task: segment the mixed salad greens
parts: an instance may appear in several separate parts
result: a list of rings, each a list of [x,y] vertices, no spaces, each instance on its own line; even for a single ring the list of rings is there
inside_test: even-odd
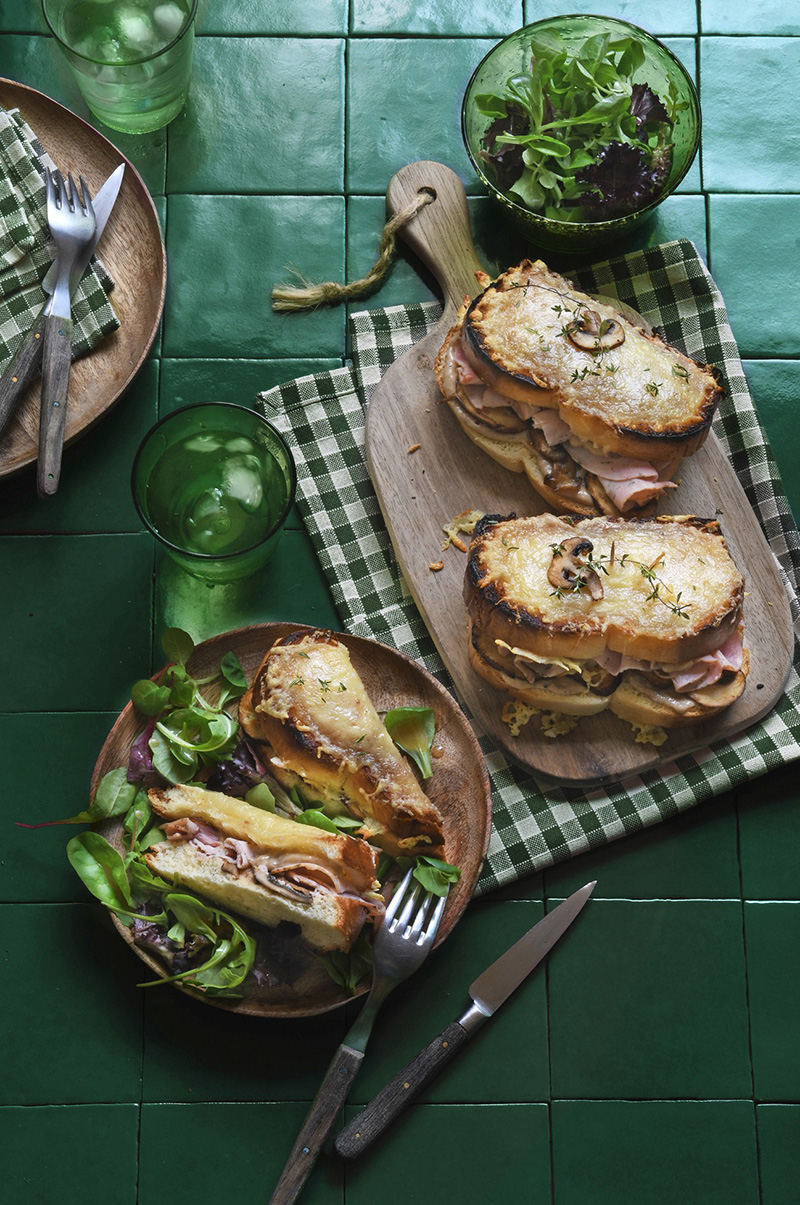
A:
[[[202,679],[192,678],[186,667],[195,646],[190,635],[174,627],[165,631],[161,645],[171,662],[160,683],[142,679],[133,686],[130,699],[147,722],[131,748],[128,765],[111,770],[102,779],[89,808],[60,823],[121,822],[123,853],[96,830],[75,835],[67,846],[68,859],[88,890],[130,928],[135,942],[158,954],[169,965],[170,975],[142,986],[178,981],[209,996],[241,997],[245,981],[254,970],[258,951],[256,939],[233,915],[162,879],[148,868],[142,854],[155,843],[166,839],[148,801],[148,787],[188,783],[243,798],[252,805],[327,831],[356,835],[363,822],[348,814],[329,814],[322,804],[303,799],[295,786],[288,793],[261,763],[227,708],[243,694],[248,685],[239,659],[230,651],[221,660],[218,673]],[[435,731],[435,717],[429,708],[402,708],[386,714],[396,732],[395,742],[413,757],[424,777],[431,775],[430,751]],[[442,896],[460,876],[459,869],[431,856],[395,859],[382,855],[377,874],[382,884],[398,868],[402,873],[410,867],[424,888]],[[349,952],[318,956],[333,980],[352,993],[371,966],[371,943],[364,932]],[[204,697],[203,688],[212,684],[219,688],[215,704]]]
[[[671,84],[666,97],[660,97],[645,83],[633,83],[633,77],[645,62],[644,46],[635,36],[614,37],[609,33],[593,35],[571,49],[557,31],[543,31],[532,37],[530,69],[510,78],[499,92],[478,94],[474,99],[479,112],[492,119],[481,140],[481,157],[500,191],[529,209],[557,221],[602,221],[630,214],[656,199],[667,183],[673,160],[673,131],[679,111],[688,107]]]

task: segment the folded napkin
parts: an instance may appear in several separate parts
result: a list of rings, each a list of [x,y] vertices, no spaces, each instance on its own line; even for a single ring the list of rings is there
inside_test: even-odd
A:
[[[364,459],[365,405],[371,391],[394,360],[431,330],[441,311],[436,305],[427,304],[358,313],[351,320],[353,366],[296,380],[259,395],[258,403],[266,416],[280,428],[292,446],[298,469],[298,503],[346,630],[391,645],[422,662],[452,691],[451,683],[399,571]],[[481,893],[658,822],[800,757],[800,650],[795,640],[794,663],[784,696],[770,715],[745,733],[621,783],[590,790],[547,786],[515,767],[479,732],[490,775],[494,799],[493,826],[488,854],[477,890]],[[579,287],[590,292],[615,293],[695,357],[715,364],[725,374],[726,394],[715,426],[780,565],[790,599],[796,634],[800,634],[800,542],[776,465],[750,396],[721,296],[691,241],[681,240],[599,264],[575,274]]]
[[[18,111],[0,109],[0,373],[10,360],[18,344],[30,328],[46,298],[40,284],[50,266],[53,256],[46,216],[45,167],[55,170],[56,166]],[[113,287],[113,281],[97,257],[93,258],[73,297],[72,314],[74,322],[73,357],[84,353],[120,325],[107,296]]]

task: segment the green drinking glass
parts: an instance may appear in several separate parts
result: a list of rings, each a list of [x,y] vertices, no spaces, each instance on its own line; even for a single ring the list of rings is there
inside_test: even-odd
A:
[[[291,453],[279,432],[252,409],[228,403],[204,403],[183,408],[166,416],[149,431],[136,453],[132,473],[132,492],[140,518],[176,563],[187,572],[212,584],[246,578],[263,567],[274,553],[295,494],[296,472]]]
[[[190,82],[194,37],[194,24],[198,0],[42,0],[43,16],[72,68],[78,85],[92,113],[112,129],[137,134],[159,129],[175,118],[184,106]]]

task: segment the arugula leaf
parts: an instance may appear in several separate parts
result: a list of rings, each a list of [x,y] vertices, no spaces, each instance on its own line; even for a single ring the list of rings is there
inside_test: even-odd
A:
[[[163,685],[158,685],[150,679],[144,679],[135,683],[131,690],[131,701],[138,711],[149,718],[153,718],[159,715],[170,702],[170,687]]]
[[[195,646],[192,637],[182,629],[176,627],[172,627],[165,630],[161,639],[162,648],[169,660],[184,666],[191,656]]]
[[[435,714],[432,709],[423,707],[403,707],[390,710],[384,717],[384,723],[394,742],[415,761],[424,780],[432,776],[431,750],[436,728]]]
[[[325,831],[336,834],[338,830],[333,820],[317,809],[307,809],[295,818],[297,823],[312,826]]]
[[[246,802],[265,811],[275,813],[276,802],[274,794],[266,783],[258,783],[246,793],[245,798]]]
[[[417,860],[412,876],[427,890],[438,896],[447,896],[449,884],[457,882],[461,874],[460,868],[439,859],[421,855]]]
[[[318,956],[320,962],[333,980],[352,995],[365,976],[372,971],[372,945],[363,930],[349,952],[335,951]]]

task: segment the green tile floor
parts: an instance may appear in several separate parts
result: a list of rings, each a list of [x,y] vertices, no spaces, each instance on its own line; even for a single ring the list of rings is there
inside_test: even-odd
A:
[[[344,310],[281,318],[269,310],[269,290],[293,265],[318,279],[360,275],[374,258],[390,174],[413,158],[442,158],[465,180],[479,254],[492,267],[506,266],[524,253],[468,170],[459,135],[459,103],[468,75],[495,39],[554,10],[529,0],[201,0],[196,64],[188,107],[168,130],[137,138],[105,131],[140,168],[162,214],[170,269],[163,338],[121,405],[66,454],[62,488],[53,501],[37,502],[30,472],[0,486],[0,643],[4,837],[0,871],[4,1021],[0,1043],[0,1195],[5,1205],[182,1205],[237,1199],[265,1201],[352,1009],[319,1020],[261,1023],[215,1011],[170,991],[139,992],[139,968],[70,872],[63,855],[65,829],[21,829],[13,821],[49,821],[82,809],[94,757],[133,680],[158,663],[157,635],[166,624],[183,623],[200,636],[257,620],[284,619],[337,626],[338,620],[296,509],[270,573],[243,585],[203,591],[157,556],[127,494],[130,460],[142,434],[159,414],[200,399],[250,402],[257,391],[297,375],[340,365],[347,351]],[[328,1152],[302,1197],[311,1205],[442,1205],[546,1205],[799,1205],[800,1192],[800,786],[791,768],[658,827],[476,902],[444,948],[387,1002],[347,1115],[465,1006],[472,977],[549,907],[589,878],[598,878],[596,896],[566,942],[370,1156],[346,1169]],[[579,8],[637,20],[667,40],[698,79],[705,122],[702,153],[681,189],[623,249],[683,236],[694,239],[723,290],[750,384],[795,507],[800,507],[800,291],[800,149],[792,105],[800,84],[800,21],[791,0],[677,0],[646,8],[633,0],[584,0]],[[87,118],[88,113],[31,0],[4,0],[0,8],[0,73],[41,89]],[[403,255],[374,303],[393,304],[435,297],[432,279]]]

